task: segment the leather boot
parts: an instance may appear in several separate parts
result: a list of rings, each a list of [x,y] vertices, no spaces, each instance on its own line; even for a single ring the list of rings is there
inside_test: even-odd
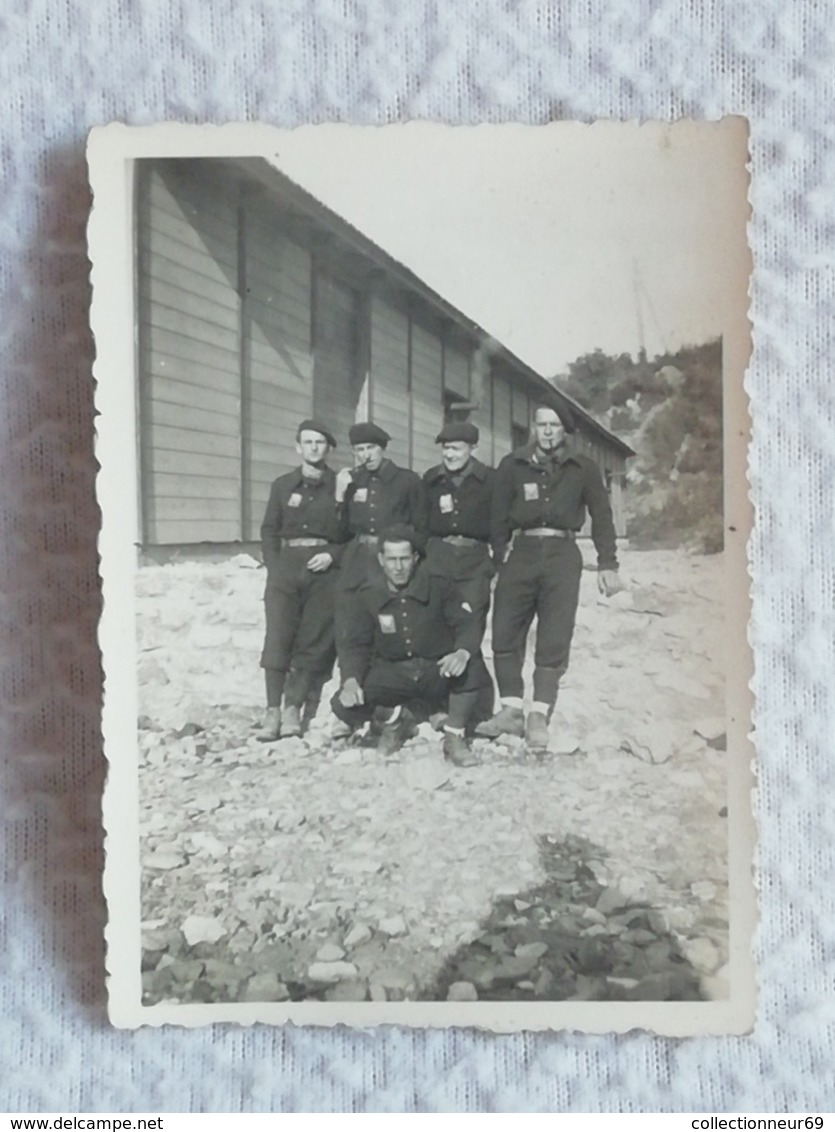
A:
[[[519,708],[503,705],[498,712],[490,719],[478,725],[475,730],[475,734],[480,737],[497,738],[503,735],[521,736],[525,735],[525,723],[523,710]]]
[[[294,737],[300,736],[302,732],[299,707],[295,705],[286,705],[283,712],[280,733],[281,738]]]
[[[265,714],[263,724],[261,728],[257,733],[257,739],[262,742],[271,742],[278,739],[281,731],[281,710],[277,707],[269,707]]]
[[[310,692],[303,706],[301,721],[302,733],[306,733],[316,716],[320,703],[321,694],[316,692]]]
[[[530,711],[528,715],[525,726],[525,737],[527,746],[532,750],[539,751],[547,750],[549,741],[548,722],[547,718],[543,713]]]
[[[377,746],[378,752],[384,756],[392,755],[400,749],[405,741],[413,737],[418,732],[412,714],[404,707],[394,722],[383,721]]]
[[[480,760],[470,749],[464,737],[454,732],[445,731],[443,741],[443,753],[446,760],[459,767],[468,767],[478,765]]]

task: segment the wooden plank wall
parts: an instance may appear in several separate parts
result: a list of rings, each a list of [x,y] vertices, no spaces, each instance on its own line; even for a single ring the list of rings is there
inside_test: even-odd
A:
[[[332,429],[341,452],[348,443],[348,431],[356,419],[362,384],[359,368],[358,347],[358,326],[359,304],[357,293],[346,285],[317,270],[315,281],[314,300],[314,356],[313,407],[315,416]]]
[[[469,353],[459,344],[447,340],[444,345],[443,369],[444,379],[444,390],[451,392],[467,400],[470,395],[470,381],[469,370],[470,362]]]
[[[496,464],[512,450],[511,410],[511,387],[505,378],[497,375],[494,379],[493,388],[493,419],[494,459]]]
[[[388,447],[388,455],[401,466],[410,466],[409,349],[409,322],[407,314],[379,296],[373,296],[370,309],[371,397],[371,418],[389,433],[392,439]]]
[[[137,218],[139,367],[142,464],[143,539],[156,544],[239,539],[241,481],[240,448],[239,304],[237,290],[237,206],[234,183],[204,183],[196,169],[159,163],[148,170],[139,197]]]
[[[421,474],[437,462],[438,452],[435,439],[443,424],[442,345],[438,334],[413,320],[411,344],[412,434],[412,467]]]
[[[479,458],[494,466],[512,447],[511,424],[528,427],[532,406],[530,395],[513,372],[472,352],[463,338],[445,337],[435,317],[378,294],[367,297],[315,265],[310,252],[284,235],[280,204],[240,187],[232,176],[214,173],[210,164],[160,161],[144,166],[138,195],[137,236],[140,431],[144,543],[154,546],[257,540],[271,481],[296,464],[295,429],[302,418],[314,413],[335,431],[340,447],[336,464],[346,462],[348,428],[365,410],[391,434],[390,457],[422,473],[440,458],[434,439],[444,422],[443,389],[480,403],[471,415],[480,430]],[[625,461],[599,438],[577,433],[576,446],[613,474],[612,500],[618,534],[625,534],[620,483]]]
[[[527,392],[523,389],[516,385],[512,385],[511,416],[513,424],[529,430],[533,407]]]
[[[492,370],[488,359],[473,356],[473,367],[479,367],[479,372],[474,369],[472,383],[473,398],[478,401],[479,407],[470,413],[470,418],[479,429],[480,435],[478,456],[486,465],[494,465],[493,420],[492,392],[493,382]]]
[[[267,202],[260,200],[248,202],[244,211],[244,234],[243,249],[246,283],[242,326],[244,379],[243,446],[246,477],[244,503],[244,538],[257,541],[272,481],[298,463],[295,442],[297,424],[313,412],[313,394],[311,339],[311,258],[308,252],[282,235]]]

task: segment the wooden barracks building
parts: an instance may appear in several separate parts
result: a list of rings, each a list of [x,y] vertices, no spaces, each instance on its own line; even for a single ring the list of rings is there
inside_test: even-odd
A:
[[[332,428],[340,444],[331,462],[338,467],[351,461],[347,430],[356,420],[373,419],[393,436],[388,452],[396,462],[422,472],[440,458],[434,439],[446,417],[468,417],[481,429],[480,458],[491,464],[528,439],[532,408],[545,395],[569,403],[577,418],[576,446],[598,462],[610,490],[618,535],[625,535],[622,499],[625,463],[632,450],[398,262],[262,159],[227,160],[181,159],[137,162],[136,267],[141,546],[146,551],[257,542],[272,479],[299,462],[294,447],[297,422],[314,415]]]

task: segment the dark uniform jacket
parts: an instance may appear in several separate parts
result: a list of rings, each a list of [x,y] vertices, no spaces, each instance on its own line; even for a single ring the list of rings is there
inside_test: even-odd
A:
[[[300,467],[276,479],[273,483],[261,530],[262,549],[270,583],[279,582],[285,572],[284,565],[289,567],[288,556],[282,556],[282,539],[324,538],[327,545],[309,547],[309,558],[320,552],[330,553],[336,566],[339,562],[344,548],[342,544],[345,537],[341,505],[335,501],[335,474],[329,467],[325,467],[323,477],[317,481],[304,478]]]
[[[561,451],[556,466],[540,463],[534,458],[535,446],[530,444],[504,457],[497,468],[491,515],[492,540],[500,563],[514,530],[548,527],[578,532],[583,528],[587,509],[592,521],[591,535],[598,555],[598,567],[603,570],[617,570],[616,538],[610,501],[597,465],[585,455]]]
[[[378,535],[387,527],[397,523],[411,525],[421,537],[426,535],[426,504],[421,479],[415,472],[398,466],[388,459],[384,459],[375,474],[363,467],[353,470],[353,478],[347,489],[344,504],[345,536],[352,540],[346,548],[339,584],[342,589],[352,589],[366,583],[369,560],[376,556],[376,549],[359,544],[354,537],[359,534]]]
[[[343,681],[352,677],[362,683],[373,661],[395,662],[414,659],[436,660],[462,647],[475,657],[480,646],[480,628],[472,612],[465,607],[450,580],[431,574],[425,563],[419,563],[409,584],[401,590],[391,591],[381,569],[357,592],[350,605],[346,635],[340,650],[339,660]]]
[[[427,558],[433,569],[461,580],[469,578],[473,572],[490,566],[488,548],[491,538],[491,504],[495,475],[495,470],[472,458],[465,473],[457,487],[451,475],[442,464],[429,469],[424,476],[428,513],[428,536]],[[479,540],[480,546],[456,546],[442,541],[444,536],[460,535]]]

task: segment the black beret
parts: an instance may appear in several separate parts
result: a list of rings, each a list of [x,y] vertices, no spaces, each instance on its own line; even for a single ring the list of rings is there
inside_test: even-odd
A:
[[[336,448],[336,442],[332,433],[318,421],[311,419],[306,419],[299,424],[296,435],[297,440],[300,439],[302,431],[307,430],[317,432],[325,438],[328,443],[332,448]]]
[[[351,445],[360,444],[375,444],[385,448],[391,439],[387,432],[379,426],[371,422],[362,422],[352,425],[349,431],[349,438]]]
[[[532,418],[534,421],[537,409],[549,409],[555,412],[559,418],[564,428],[566,433],[574,433],[576,429],[576,424],[572,410],[569,406],[555,400],[552,402],[541,402],[535,406]]]
[[[425,549],[425,544],[423,539],[412,526],[405,524],[392,524],[384,529],[379,536],[379,546],[381,550],[385,542],[407,542],[421,555]]]
[[[436,438],[435,442],[440,443],[456,441],[462,441],[472,445],[478,444],[479,438],[479,429],[469,421],[455,421],[446,424]]]

